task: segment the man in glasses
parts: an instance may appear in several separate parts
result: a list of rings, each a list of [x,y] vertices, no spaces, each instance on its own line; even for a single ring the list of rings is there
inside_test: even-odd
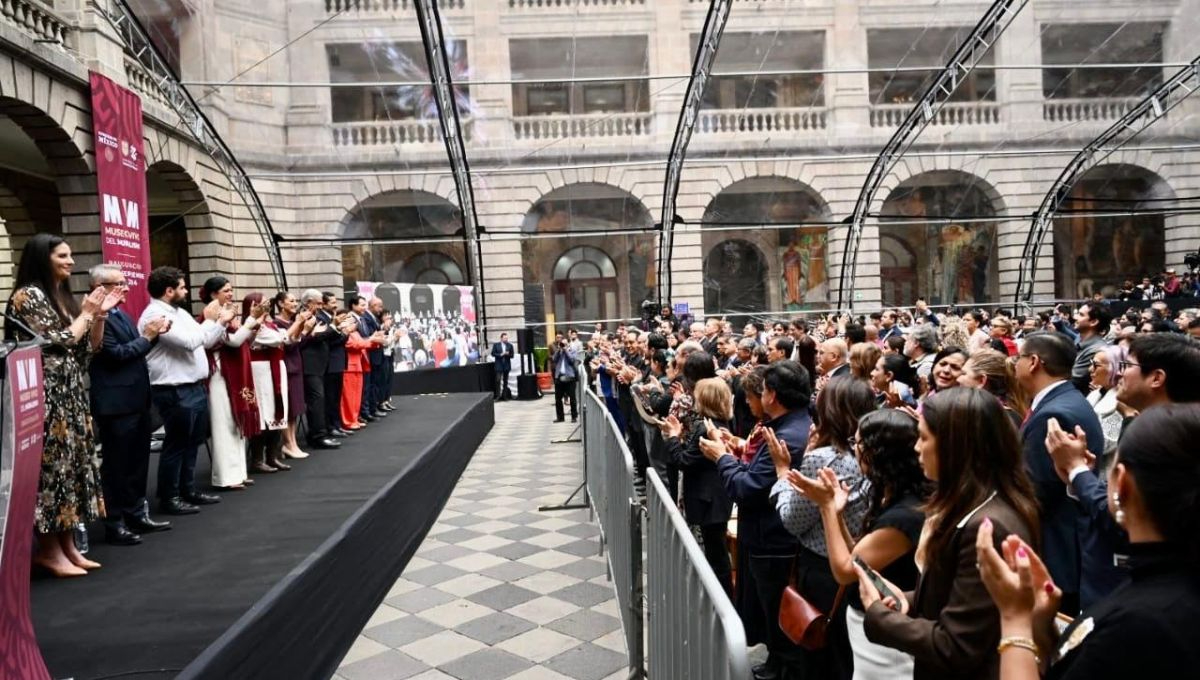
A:
[[[102,347],[93,357],[90,368],[90,392],[92,413],[99,441],[102,445],[101,480],[107,515],[104,520],[107,543],[127,546],[141,544],[143,534],[170,529],[170,523],[155,521],[149,516],[146,498],[151,432],[150,412],[151,392],[146,356],[162,334],[170,330],[170,319],[158,318],[148,321],[140,334],[135,323],[119,306],[110,311],[106,320]],[[128,286],[120,267],[110,264],[100,264],[90,270],[92,288],[121,291],[123,303]]]

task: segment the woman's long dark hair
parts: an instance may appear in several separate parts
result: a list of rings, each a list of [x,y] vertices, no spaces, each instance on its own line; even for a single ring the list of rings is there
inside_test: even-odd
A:
[[[50,260],[52,252],[67,241],[62,237],[57,235],[42,232],[34,235],[24,245],[18,267],[14,290],[30,285],[38,287],[49,297],[56,311],[63,320],[69,322],[80,313],[80,306],[70,288],[69,278],[59,282],[55,280]]]
[[[206,304],[211,302],[216,294],[222,290],[229,282],[228,278],[219,275],[207,278],[201,287],[199,294],[201,301]]]
[[[897,409],[880,409],[862,416],[858,423],[860,446],[860,461],[866,469],[866,475],[871,484],[871,496],[869,509],[864,526],[871,527],[878,516],[892,504],[909,495],[924,503],[933,488],[922,472],[914,446],[918,436],[918,422],[910,415]]]
[[[1118,446],[1116,462],[1125,466],[1132,477],[1151,520],[1166,541],[1182,553],[1190,562],[1193,570],[1200,568],[1200,450],[1195,446],[1200,437],[1200,403],[1178,403],[1149,408],[1138,416],[1126,430]]]
[[[922,414],[936,441],[937,453],[937,478],[933,494],[926,506],[927,513],[939,516],[940,520],[929,540],[927,555],[937,555],[946,547],[960,519],[987,500],[993,491],[1011,505],[1024,521],[1037,542],[1039,511],[1033,486],[1026,469],[1016,429],[999,401],[985,390],[962,387],[954,387],[933,394],[924,402]]]
[[[686,392],[691,393],[696,383],[704,379],[716,377],[716,371],[713,361],[712,355],[704,351],[694,351],[688,355],[685,360],[682,372],[683,376],[683,386]]]
[[[892,373],[893,379],[906,385],[915,392],[918,388],[919,383],[916,372],[909,363],[903,354],[886,354],[882,356],[884,363],[883,367],[886,372]]]
[[[850,376],[838,376],[829,381],[818,395],[816,406],[816,435],[813,443],[814,447],[832,446],[838,452],[847,452],[850,438],[854,436],[859,420],[862,416],[875,410],[877,405],[873,391],[867,382]]]

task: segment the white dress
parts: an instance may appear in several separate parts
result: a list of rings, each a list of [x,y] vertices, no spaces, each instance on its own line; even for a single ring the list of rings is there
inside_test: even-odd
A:
[[[251,370],[260,417],[260,426],[263,431],[284,429],[288,424],[288,391],[286,367],[282,355],[278,361],[278,372],[281,383],[278,391],[282,399],[281,420],[274,420],[275,408],[275,391],[273,386],[270,362],[264,360],[252,361]],[[288,338],[285,332],[263,325],[253,343],[255,347],[281,347],[287,344]]]
[[[216,487],[228,487],[241,484],[248,478],[245,453],[246,443],[234,420],[226,383],[220,370],[221,353],[217,350],[214,354],[215,369],[209,381],[209,394],[211,437],[212,485]],[[224,345],[231,347],[240,347],[251,335],[253,327],[258,324],[258,320],[250,318],[233,335],[225,334]]]

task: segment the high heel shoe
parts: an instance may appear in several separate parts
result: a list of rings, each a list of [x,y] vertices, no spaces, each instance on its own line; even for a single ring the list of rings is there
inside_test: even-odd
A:
[[[274,473],[278,470],[266,463],[259,461],[261,462],[256,462],[252,465],[252,469],[257,472],[262,473]]]
[[[278,471],[287,471],[292,469],[291,466],[285,463],[282,458],[271,461],[267,464],[273,467]]]
[[[291,450],[284,448],[283,453],[286,458],[299,459],[303,459],[309,457],[309,453],[299,450]]]
[[[102,567],[100,563],[93,561],[81,556],[81,561],[76,562],[72,560],[72,564],[78,567],[89,571],[91,570],[98,569]]]
[[[68,562],[69,568],[56,566],[34,559],[33,564],[34,570],[44,572],[55,578],[63,579],[84,576],[88,574],[87,570]]]

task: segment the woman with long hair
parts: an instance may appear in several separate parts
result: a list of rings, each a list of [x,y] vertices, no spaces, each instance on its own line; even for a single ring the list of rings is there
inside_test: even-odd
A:
[[[902,354],[885,354],[880,356],[869,375],[870,383],[876,394],[879,405],[893,408],[901,406],[916,407],[916,400],[913,395],[912,384],[916,379],[916,372]]]
[[[257,304],[251,308],[250,315],[241,320],[235,319],[228,327],[221,345],[208,351],[210,374],[208,390],[211,436],[212,483],[214,487],[230,490],[242,489],[254,483],[247,473],[247,441],[260,431],[260,418],[251,369],[251,345],[259,332],[266,307]],[[221,307],[233,304],[233,286],[224,276],[213,276],[206,280],[200,290],[200,298],[207,305]]]
[[[102,345],[105,316],[123,297],[123,291],[99,286],[78,303],[71,291],[69,282],[74,262],[69,244],[60,236],[39,232],[24,244],[13,291],[5,313],[20,323],[6,322],[6,338],[32,341],[26,328],[44,337],[49,344],[42,349],[43,381],[45,400],[43,451],[34,521],[38,549],[33,563],[57,577],[82,576],[101,565],[83,556],[74,543],[74,528],[105,516],[100,477],[100,458],[97,453],[85,377],[92,354]]]
[[[925,401],[918,425],[917,455],[925,476],[934,482],[934,492],[924,507],[927,518],[914,559],[921,572],[915,591],[909,592],[883,578],[883,584],[893,595],[884,595],[859,568],[859,590],[865,613],[865,631],[870,641],[911,654],[915,660],[913,678],[997,679],[999,664],[996,648],[1000,638],[999,614],[980,578],[976,562],[976,537],[985,519],[1002,535],[1015,534],[1033,546],[1039,521],[1036,497],[1026,469],[1017,432],[998,400],[982,390],[957,387],[941,391]]]
[[[282,440],[282,452],[287,458],[302,459],[310,455],[300,449],[296,436],[296,429],[299,418],[306,410],[305,404],[301,347],[308,341],[309,335],[316,324],[316,318],[307,310],[300,310],[299,300],[292,294],[282,290],[271,299],[271,312],[276,326],[284,330],[287,340],[284,350],[284,360],[286,368],[288,389],[287,396],[289,417],[287,427],[281,432]]]
[[[1019,429],[1029,411],[1024,393],[1016,379],[1015,364],[997,350],[985,349],[972,354],[963,365],[963,370],[958,379],[959,386],[984,389],[996,397],[1004,407],[1015,427]]]
[[[967,351],[958,347],[948,346],[939,351],[935,356],[933,366],[930,375],[930,380],[926,390],[921,395],[923,399],[939,391],[943,391],[958,386],[958,379],[961,374],[968,355]]]
[[[847,527],[855,535],[861,532],[868,505],[870,487],[854,454],[852,444],[861,417],[876,410],[875,396],[867,382],[848,376],[838,376],[829,381],[817,397],[814,430],[797,470],[791,469],[790,458],[772,444],[770,448],[779,478],[772,491],[777,512],[788,531],[799,539],[799,547],[793,567],[797,589],[808,601],[831,617],[828,647],[818,651],[805,650],[800,656],[800,667],[787,669],[798,678],[851,678],[852,656],[844,619],[834,609],[840,587],[831,570],[819,507],[804,492],[804,482],[818,479],[820,469],[830,469],[848,488],[844,514]]]
[[[856,584],[858,579],[853,560],[859,559],[904,590],[915,589],[918,576],[914,556],[924,522],[923,506],[929,495],[930,487],[922,472],[914,448],[918,431],[917,420],[907,413],[893,409],[880,409],[860,418],[854,442],[859,464],[870,485],[869,503],[862,535],[856,540],[842,514],[848,499],[848,490],[830,469],[821,469],[819,481],[799,477],[806,495],[819,505],[828,549],[828,559],[835,579],[842,585]],[[867,639],[863,628],[864,613],[855,588],[847,609],[847,627],[854,658],[854,679],[859,680],[884,680],[901,677],[912,677],[913,659],[909,654],[875,644]]]
[[[288,341],[286,335],[269,316],[264,315],[261,327],[254,339],[251,349],[251,372],[259,415],[259,433],[249,440],[253,470],[265,473],[290,470],[290,465],[285,464],[281,447],[281,431],[286,428],[288,420],[288,377],[284,360],[284,347]],[[256,307],[269,308],[269,304],[261,293],[254,292],[244,296],[242,306],[242,317],[246,318],[254,315]]]
[[[664,437],[667,457],[683,471],[683,499],[684,513],[688,523],[699,527],[706,559],[725,592],[732,595],[731,563],[726,543],[727,524],[732,513],[733,503],[726,492],[717,470],[716,464],[705,457],[699,446],[699,440],[704,436],[715,440],[719,428],[728,429],[732,416],[732,394],[727,383],[719,378],[712,377],[699,380],[692,389],[693,407],[684,417],[690,421],[686,430],[680,419],[671,414],[660,427]],[[702,352],[692,356],[708,356]]]
[[[1196,645],[1195,614],[1200,607],[1200,467],[1196,444],[1200,437],[1200,405],[1189,403],[1158,406],[1148,409],[1128,426],[1107,474],[1108,511],[1128,534],[1129,581],[1087,609],[1060,633],[1055,621],[1061,594],[1033,547],[1018,535],[1007,535],[1004,526],[982,526],[975,550],[981,578],[999,609],[1001,679],[1010,680],[1037,678],[1042,671],[1050,680],[1091,680],[1095,678],[1160,678],[1185,677],[1200,665],[1200,645]],[[1002,538],[999,551],[994,538]]]

